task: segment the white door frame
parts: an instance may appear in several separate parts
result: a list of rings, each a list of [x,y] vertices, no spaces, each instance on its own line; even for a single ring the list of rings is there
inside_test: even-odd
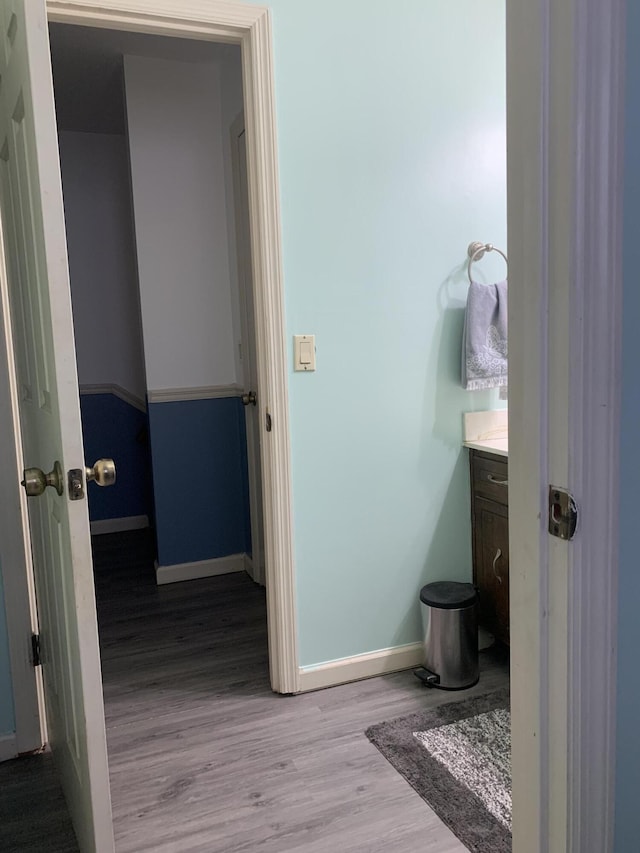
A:
[[[622,285],[621,266],[622,225],[621,170],[623,147],[624,0],[602,5],[596,0],[529,0],[507,4],[508,210],[510,281],[510,415],[509,422],[511,631],[514,828],[514,849],[520,853],[605,853],[612,850],[614,811],[619,393]],[[570,488],[580,507],[580,522],[574,542],[566,543],[547,534],[548,485]]]
[[[230,127],[229,136],[233,192],[234,224],[234,243],[236,258],[236,285],[239,299],[244,394],[255,392],[260,400],[260,392],[255,354],[255,326],[252,294],[253,290],[252,284],[245,274],[248,235],[245,227],[246,219],[243,213],[246,204],[243,186],[247,182],[246,159],[239,151],[239,140],[242,135],[246,136],[244,109],[236,117]],[[260,432],[252,405],[245,408],[247,460],[249,489],[251,543],[252,547],[250,564],[246,568],[253,580],[262,585],[266,584],[264,573],[262,494],[260,479],[260,450],[259,446]],[[249,240],[249,263],[251,252]]]
[[[280,693],[295,693],[299,690],[295,580],[293,559],[289,422],[281,249],[278,175],[270,14],[267,8],[214,0],[103,0],[46,0],[49,21],[240,44],[242,53],[244,108],[246,122],[250,220],[256,324],[256,347],[261,398],[259,403],[263,425],[270,418],[272,429],[268,432],[263,428],[261,439],[265,550],[270,676],[273,690]]]

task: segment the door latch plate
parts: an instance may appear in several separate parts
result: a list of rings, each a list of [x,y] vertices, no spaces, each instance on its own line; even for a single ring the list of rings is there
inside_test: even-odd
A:
[[[68,492],[70,501],[75,501],[83,499],[85,495],[83,473],[82,469],[70,469],[68,472]]]
[[[574,538],[578,519],[578,506],[572,494],[568,490],[553,486],[549,486],[549,534],[568,541]]]

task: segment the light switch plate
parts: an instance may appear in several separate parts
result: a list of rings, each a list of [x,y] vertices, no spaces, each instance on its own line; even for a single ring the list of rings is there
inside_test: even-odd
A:
[[[315,335],[294,335],[294,370],[304,372],[316,371]]]

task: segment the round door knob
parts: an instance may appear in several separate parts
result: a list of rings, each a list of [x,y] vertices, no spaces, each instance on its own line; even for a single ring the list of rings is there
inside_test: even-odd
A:
[[[257,405],[257,399],[256,392],[251,391],[242,395],[241,399],[244,406],[252,405],[255,406]]]
[[[28,468],[24,469],[21,484],[25,489],[27,496],[31,497],[38,496],[43,494],[48,485],[55,489],[58,495],[62,495],[64,490],[63,477],[63,472],[60,462],[56,460],[52,471],[46,474],[40,468]]]
[[[98,459],[92,467],[86,467],[85,471],[87,481],[94,481],[98,485],[104,487],[109,486],[114,484],[116,479],[116,468],[113,459]]]

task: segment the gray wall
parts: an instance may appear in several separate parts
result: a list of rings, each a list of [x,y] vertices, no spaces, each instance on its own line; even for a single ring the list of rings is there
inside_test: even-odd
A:
[[[60,132],[59,141],[64,197],[79,385],[117,384],[141,400],[146,396],[136,264],[131,210],[127,145],[125,135],[92,133]]]

